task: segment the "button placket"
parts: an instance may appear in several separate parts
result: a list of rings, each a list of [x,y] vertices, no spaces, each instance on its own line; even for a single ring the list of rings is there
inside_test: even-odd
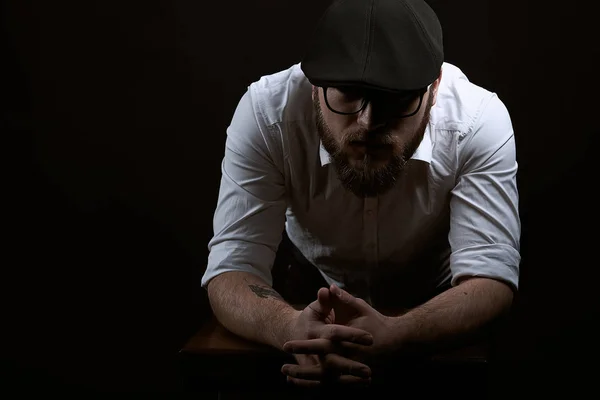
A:
[[[363,226],[363,251],[367,265],[365,266],[367,270],[365,274],[367,294],[365,300],[369,303],[371,303],[371,274],[373,269],[377,266],[378,260],[378,240],[377,236],[378,228],[377,224],[378,208],[378,199],[376,198],[365,198],[364,201]]]
[[[373,267],[376,266],[378,259],[378,246],[377,233],[378,229],[377,224],[377,218],[378,200],[375,196],[374,198],[364,198],[364,215],[363,219],[364,223],[363,240],[363,250],[369,267]]]

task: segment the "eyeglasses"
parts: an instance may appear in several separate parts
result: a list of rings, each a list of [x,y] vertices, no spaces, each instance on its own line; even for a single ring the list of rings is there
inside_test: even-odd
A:
[[[370,103],[374,104],[379,113],[399,118],[405,118],[415,115],[419,110],[422,104],[424,95],[428,90],[431,85],[419,90],[401,93],[389,93],[378,91],[369,91],[362,89],[348,86],[342,87],[323,87],[325,102],[328,108],[335,113],[345,115],[349,115],[358,113],[364,109]]]

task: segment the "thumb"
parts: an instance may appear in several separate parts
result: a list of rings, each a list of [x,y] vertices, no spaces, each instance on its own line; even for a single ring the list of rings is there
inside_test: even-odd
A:
[[[330,300],[333,304],[334,308],[340,307],[346,310],[345,314],[346,313],[355,313],[353,314],[362,313],[368,310],[366,306],[365,308],[365,303],[360,300],[346,291],[340,288],[336,285],[332,284],[329,290],[331,295]]]
[[[320,288],[317,294],[317,300],[320,306],[324,309],[328,309],[330,310],[333,306],[332,302],[331,301],[331,296],[329,290],[326,288]]]
[[[333,304],[331,300],[330,290],[326,288],[320,288],[317,294],[317,299],[308,305],[310,309],[324,319],[328,317],[331,312],[333,308]]]

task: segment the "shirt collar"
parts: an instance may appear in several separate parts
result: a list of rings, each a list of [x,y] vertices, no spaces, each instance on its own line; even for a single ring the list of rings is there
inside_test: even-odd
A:
[[[430,135],[430,130],[428,126],[425,132],[422,140],[417,149],[411,158],[411,159],[418,160],[428,163],[431,163],[433,147]],[[324,147],[321,140],[320,144],[319,153],[322,167],[331,163],[331,159],[330,155]]]

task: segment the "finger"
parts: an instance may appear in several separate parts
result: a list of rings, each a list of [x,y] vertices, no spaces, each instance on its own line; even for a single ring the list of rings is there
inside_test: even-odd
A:
[[[336,315],[336,323],[343,325],[348,325],[348,322],[360,315],[368,313],[368,310],[362,306],[361,301],[340,288],[333,283],[330,287],[330,293],[331,299]]]
[[[362,378],[369,378],[371,375],[371,369],[366,365],[357,361],[347,358],[337,354],[329,354],[319,358],[322,364],[322,368],[325,372],[325,376],[334,376],[349,375]]]
[[[318,338],[320,339],[300,340],[294,340],[284,343],[283,348],[284,351],[291,354],[307,354],[324,355],[335,351],[332,341],[326,339]]]
[[[305,354],[324,355],[334,353],[346,356],[354,355],[366,350],[367,346],[345,341],[337,342],[320,338],[322,339],[300,340],[294,340],[287,342],[283,345],[283,350],[290,354]]]
[[[288,376],[286,378],[287,382],[296,386],[306,388],[313,388],[337,385],[337,386],[352,387],[365,387],[371,384],[371,378],[361,378],[349,375],[343,375],[333,379],[325,381],[308,380],[295,378]]]
[[[321,306],[325,308],[329,308],[332,306],[330,298],[330,291],[325,288],[320,288],[318,291],[317,295],[317,299]]]
[[[334,324],[328,324],[318,327],[318,331],[315,336],[333,341],[346,341],[364,345],[373,345],[373,336],[368,332],[360,329],[342,325]]]
[[[336,319],[335,314],[335,310],[332,308],[329,315],[325,320],[325,321],[327,324],[331,324],[335,323]]]
[[[370,368],[364,364],[340,356],[336,354],[330,354],[322,358],[322,365],[308,365],[286,364],[282,366],[281,372],[287,376],[300,379],[321,381],[342,375],[351,375],[362,378],[368,378],[372,375]]]
[[[360,361],[369,354],[369,346],[362,345],[350,342],[342,341],[344,342],[340,342],[334,343],[335,353],[343,356],[349,358]]]
[[[331,296],[330,291],[326,288],[320,288],[317,294],[317,300],[319,303],[322,311],[329,310],[329,312],[325,318],[324,318],[326,323],[335,323],[335,314],[333,308],[333,304],[331,300]]]
[[[284,375],[294,378],[306,380],[311,380],[320,381],[326,377],[325,373],[321,365],[305,365],[283,364],[281,371]]]
[[[330,288],[331,298],[334,303],[338,301],[353,308],[358,311],[367,311],[368,307],[367,303],[358,298],[357,298],[346,291],[340,288],[336,284],[331,284]]]
[[[307,380],[295,378],[288,376],[286,378],[287,382],[296,386],[306,388],[313,388],[321,386],[321,382],[317,380]]]
[[[333,382],[344,386],[368,386],[371,382],[371,377],[364,378],[351,375],[341,375],[333,380]]]
[[[328,318],[333,307],[330,296],[328,288],[320,288],[317,294],[317,299],[308,305],[308,309],[309,308],[321,318],[324,319]]]

